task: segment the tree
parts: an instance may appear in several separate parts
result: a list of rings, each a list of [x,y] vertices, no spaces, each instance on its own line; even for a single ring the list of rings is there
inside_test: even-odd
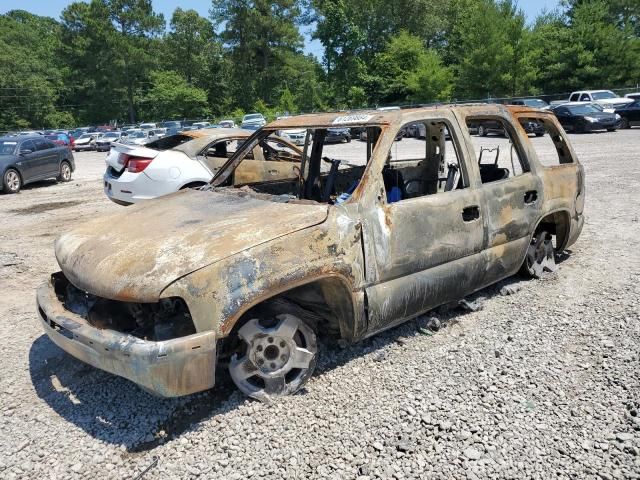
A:
[[[207,94],[204,90],[191,86],[179,73],[171,71],[159,71],[150,73],[151,87],[145,96],[143,101],[145,113],[151,118],[160,119],[203,118],[209,115]]]
[[[453,21],[451,30],[448,34],[448,44],[446,58],[453,66],[457,76],[456,95],[461,98],[481,99],[490,96],[511,96],[535,93],[534,81],[537,75],[531,54],[532,42],[526,26],[523,12],[517,9],[511,0],[457,0],[452,12]]]
[[[290,54],[300,53],[303,43],[297,27],[301,12],[297,0],[212,0],[211,17],[215,24],[221,26],[220,35],[228,52],[233,68],[232,72],[233,98],[237,104],[246,109],[251,107],[259,98],[268,104],[276,103],[278,92],[285,78],[282,73]]]
[[[54,115],[61,113],[57,105],[61,98],[60,93],[63,89],[63,78],[61,64],[57,56],[57,50],[60,41],[59,26],[53,19],[37,16],[21,10],[14,10],[0,16],[0,130],[8,130],[18,128],[41,127],[48,125],[48,118],[55,119]]]
[[[184,10],[177,8],[174,12],[170,24],[171,30],[166,36],[166,41],[167,64],[182,75],[189,83],[193,84],[195,79],[200,80],[206,73],[207,63],[205,59],[209,44],[213,42],[214,34],[213,26],[207,19],[202,17],[194,10]]]
[[[135,120],[135,96],[157,62],[157,51],[158,37],[164,29],[164,20],[162,16],[153,12],[150,0],[92,0],[88,5],[83,2],[73,3],[62,12],[63,35],[63,53],[70,67],[69,81],[78,85],[78,96],[88,108],[84,113],[85,117],[94,118],[98,112],[113,118],[112,114],[118,116],[122,110],[121,101],[124,100],[130,122]]]
[[[599,88],[635,84],[640,76],[640,43],[638,37],[634,35],[628,23],[620,23],[616,22],[617,15],[612,15],[610,2],[593,0],[582,2],[574,2],[565,15],[551,14],[538,19],[533,29],[534,43],[542,49],[538,57],[538,68],[540,72],[539,87],[546,92],[555,93],[565,93],[580,88]]]
[[[438,53],[432,49],[426,49],[421,39],[403,30],[391,38],[384,51],[377,55],[373,69],[376,79],[377,91],[374,97],[376,101],[385,104],[391,104],[413,102],[430,102],[450,99],[453,84],[451,71],[443,65]]]

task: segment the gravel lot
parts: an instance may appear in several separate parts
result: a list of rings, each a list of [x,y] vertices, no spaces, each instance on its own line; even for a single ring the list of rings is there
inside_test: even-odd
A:
[[[390,478],[640,478],[640,235],[639,215],[640,201],[640,131],[629,130],[612,133],[570,136],[587,173],[586,226],[577,244],[564,256],[557,274],[540,281],[510,280],[480,292],[471,299],[485,307],[475,312],[441,310],[354,346],[323,345],[318,370],[303,393],[268,405],[245,399],[226,383],[212,391],[176,400],[155,399],[127,381],[92,368],[61,352],[41,331],[34,308],[34,288],[56,269],[51,242],[57,235],[90,218],[123,209],[104,198],[101,181],[104,154],[76,154],[77,170],[71,183],[40,182],[13,196],[0,195],[3,226],[0,232],[0,352],[4,363],[0,379],[0,478],[134,478],[149,466],[144,478]],[[426,324],[442,323],[442,329],[432,334]],[[512,285],[513,295],[501,295],[500,289]]]

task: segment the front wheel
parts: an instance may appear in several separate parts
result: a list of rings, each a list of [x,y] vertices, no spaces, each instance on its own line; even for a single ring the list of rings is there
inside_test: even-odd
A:
[[[71,166],[68,161],[64,161],[62,162],[61,162],[59,174],[57,178],[59,182],[70,182],[72,173]]]
[[[478,136],[485,137],[487,136],[487,132],[486,129],[483,125],[479,125],[478,128]]]
[[[543,230],[536,233],[532,239],[527,251],[525,259],[521,268],[521,273],[532,278],[542,278],[545,273],[555,272],[557,268],[555,260],[555,250],[553,244],[552,235]]]
[[[316,336],[312,328],[299,318],[289,313],[281,313],[272,317],[266,314],[261,318],[252,318],[238,330],[237,335],[241,345],[240,351],[232,356],[229,369],[232,380],[241,391],[248,396],[263,401],[268,401],[274,397],[292,394],[299,390],[310,378],[315,368],[317,356],[317,347]]]
[[[621,128],[623,129],[627,129],[631,128],[628,118],[624,117],[623,117],[621,121]]]
[[[9,193],[17,193],[21,190],[22,182],[20,175],[16,170],[11,168],[6,171],[3,176],[3,186],[4,192]]]

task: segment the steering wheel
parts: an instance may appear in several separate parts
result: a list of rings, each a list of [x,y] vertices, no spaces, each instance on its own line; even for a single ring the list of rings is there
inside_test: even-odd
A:
[[[422,186],[423,180],[418,178],[414,178],[404,182],[404,189],[408,196],[420,194],[422,191]],[[415,183],[417,185],[412,187]]]

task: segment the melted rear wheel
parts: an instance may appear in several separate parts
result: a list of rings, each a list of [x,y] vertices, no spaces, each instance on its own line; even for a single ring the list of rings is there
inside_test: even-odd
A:
[[[536,233],[532,239],[528,249],[521,271],[528,276],[535,278],[542,278],[545,273],[551,273],[556,271],[557,267],[555,260],[555,252],[552,235],[543,230]]]

